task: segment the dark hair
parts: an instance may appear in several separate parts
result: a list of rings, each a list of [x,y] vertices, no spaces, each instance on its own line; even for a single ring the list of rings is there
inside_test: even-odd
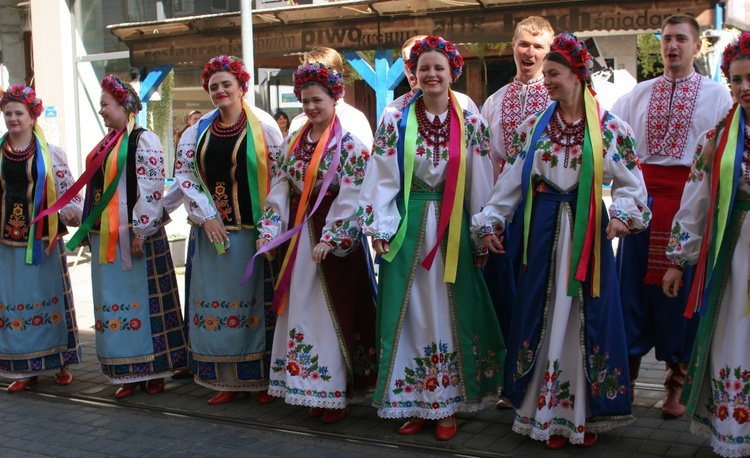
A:
[[[289,120],[289,116],[283,111],[279,110],[277,110],[273,117],[277,122],[279,118],[284,117],[288,122]]]
[[[544,56],[544,60],[554,62],[562,65],[569,69],[575,73],[573,68],[569,61],[561,54],[559,52],[551,51]]]
[[[700,26],[695,17],[683,14],[675,14],[668,17],[663,21],[662,26],[662,33],[668,25],[677,25],[683,23],[687,23],[690,27],[694,33],[694,38],[698,41],[700,38]]]

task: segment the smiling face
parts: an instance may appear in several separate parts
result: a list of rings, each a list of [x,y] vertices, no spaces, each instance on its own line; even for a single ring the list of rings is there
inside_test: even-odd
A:
[[[327,89],[318,83],[314,83],[303,87],[300,92],[300,99],[303,106],[303,111],[315,128],[326,128],[330,123],[335,113],[335,100],[330,94]]]
[[[102,91],[100,101],[100,108],[99,113],[103,120],[106,127],[117,130],[121,130],[126,127],[128,120],[128,114],[124,107],[107,91]]]
[[[739,103],[744,110],[746,115],[746,119],[750,119],[747,115],[750,115],[750,56],[744,55],[738,55],[731,63],[729,69],[730,79],[729,77],[731,93],[734,100]]]
[[[208,87],[210,97],[213,104],[216,108],[225,109],[241,104],[242,97],[243,93],[238,80],[233,74],[225,71],[221,71],[212,75],[209,80]]]
[[[700,39],[689,23],[680,23],[678,24],[668,24],[663,29],[661,44],[661,51],[665,69],[665,74],[672,78],[681,78],[690,74],[692,70],[695,57],[700,51],[701,47],[701,43]]]
[[[547,59],[543,62],[542,71],[544,78],[544,85],[548,92],[550,99],[556,101],[566,100],[576,93],[578,84],[578,79],[572,69],[560,63]]]
[[[517,71],[516,78],[525,84],[530,80],[536,78],[541,75],[542,65],[544,56],[549,52],[550,44],[553,38],[549,33],[542,33],[535,36],[526,30],[521,30],[513,42],[513,53]]]
[[[418,59],[416,70],[416,74],[418,85],[426,96],[440,96],[447,93],[451,82],[451,70],[448,58],[443,52],[429,50],[425,49]]]
[[[31,130],[33,126],[33,120],[27,107],[24,103],[11,101],[6,104],[3,111],[4,120],[9,133],[14,134],[21,134]]]

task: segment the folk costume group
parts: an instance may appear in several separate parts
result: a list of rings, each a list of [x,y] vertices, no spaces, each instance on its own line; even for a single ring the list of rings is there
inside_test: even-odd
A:
[[[665,75],[640,84],[609,111],[598,105],[591,78],[592,60],[584,44],[566,32],[556,36],[547,20],[533,16],[518,23],[513,41],[516,78],[487,99],[480,114],[471,99],[450,89],[462,73],[463,60],[455,45],[439,36],[417,36],[404,43],[404,70],[413,90],[386,108],[373,138],[363,114],[344,102],[343,63],[334,49],[314,48],[294,74],[294,92],[304,108],[284,137],[271,116],[243,101],[251,76],[240,59],[218,55],[203,67],[203,86],[216,108],[184,131],[178,143],[174,166],[176,185],[164,196],[165,162],[157,136],[134,123],[142,104],[131,86],[112,74],[103,78],[99,111],[108,132],[87,156],[84,174],[75,181],[61,149],[47,143],[38,122],[43,103],[30,86],[11,86],[0,99],[8,133],[0,138],[1,274],[0,279],[0,375],[13,380],[7,391],[17,393],[50,372],[61,386],[73,382],[69,368],[82,358],[64,249],[91,248],[97,358],[121,400],[141,388],[153,395],[164,390],[166,376],[187,377],[216,392],[208,404],[227,404],[240,392],[255,392],[261,404],[281,398],[328,423],[340,422],[354,398],[370,395],[380,417],[407,420],[397,432],[415,435],[434,422],[437,440],[450,440],[457,432],[456,413],[477,411],[489,405],[516,409],[513,430],[558,449],[569,443],[592,446],[600,433],[629,423],[640,358],[652,349],[667,368],[663,414],[669,418],[690,414],[694,431],[710,437],[715,451],[724,456],[750,455],[750,380],[748,283],[750,179],[750,33],[743,34],[724,51],[722,68],[732,93],[692,70],[700,45],[698,24],[690,16],[667,17],[661,30]],[[172,209],[186,208],[191,229],[183,311],[165,228]],[[603,186],[611,184],[611,205],[603,204]],[[368,237],[378,265],[376,282]],[[615,258],[611,241],[622,237]],[[78,225],[65,246],[61,237]]]

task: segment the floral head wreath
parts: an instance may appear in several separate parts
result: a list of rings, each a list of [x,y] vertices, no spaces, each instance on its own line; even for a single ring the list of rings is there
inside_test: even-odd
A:
[[[343,77],[332,68],[328,68],[323,64],[319,62],[314,62],[297,67],[294,76],[294,92],[298,100],[301,100],[301,88],[308,83],[314,82],[319,84],[328,89],[333,98],[337,100],[343,97],[345,92]]]
[[[588,52],[584,43],[578,40],[576,36],[566,32],[556,35],[550,48],[550,52],[555,52],[563,55],[572,67],[574,72],[580,81],[584,83],[590,81],[593,65],[593,60]]]
[[[131,85],[123,81],[114,75],[110,74],[110,75],[105,76],[101,83],[101,88],[113,96],[118,103],[124,107],[127,113],[139,112],[142,108],[142,105],[139,97]]]
[[[750,33],[744,31],[738,38],[727,46],[723,52],[722,59],[721,69],[725,77],[729,80],[729,68],[731,63],[737,56],[742,54],[746,55],[750,55]]]
[[[416,68],[419,57],[426,49],[431,48],[441,51],[447,56],[451,70],[451,79],[454,84],[461,75],[464,62],[462,57],[453,43],[439,36],[428,36],[417,42],[412,46],[407,64],[409,71],[414,75],[416,72]]]
[[[27,106],[32,118],[35,119],[39,117],[43,110],[42,100],[36,97],[36,94],[33,88],[23,85],[13,85],[5,91],[0,99],[0,109],[4,110],[5,106],[10,102],[17,102],[22,103]]]
[[[209,92],[208,84],[210,79],[214,74],[222,71],[229,72],[237,78],[244,94],[249,90],[249,82],[251,78],[243,61],[235,56],[224,55],[220,55],[213,58],[205,65],[202,73],[203,87],[206,92]]]

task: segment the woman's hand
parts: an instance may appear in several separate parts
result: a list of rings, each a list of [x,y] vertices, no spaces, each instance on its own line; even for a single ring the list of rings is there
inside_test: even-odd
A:
[[[130,246],[131,256],[134,258],[138,259],[142,258],[145,254],[143,248],[144,243],[145,239],[137,237],[134,237],[132,241]]]
[[[476,255],[475,253],[474,258],[474,266],[481,269],[485,267],[487,263],[489,257],[488,254],[480,255]]]
[[[612,218],[609,223],[606,229],[607,239],[611,241],[616,237],[620,238],[625,236],[631,233],[625,223],[620,220],[616,218]]]
[[[504,236],[498,238],[497,236],[493,234],[482,236],[481,240],[484,247],[490,251],[497,254],[505,254],[505,250],[502,244]],[[486,265],[486,259],[485,262]]]
[[[663,283],[662,285],[664,294],[670,298],[676,298],[678,294],[680,286],[681,281],[683,276],[683,271],[675,267],[671,267],[673,268],[668,269],[663,278]]]
[[[256,240],[256,251],[259,251],[262,247],[268,243],[269,243],[269,240],[266,239],[261,237]]]
[[[229,240],[228,235],[222,223],[215,217],[211,219],[204,222],[202,226],[207,236],[209,241],[213,243],[219,243],[226,244]]]
[[[332,249],[330,245],[324,242],[321,242],[313,247],[312,254],[312,259],[316,264],[319,263],[326,258],[327,255]]]
[[[389,252],[389,242],[385,240],[379,239],[377,239],[372,241],[372,245],[377,254],[381,255],[385,254]]]

